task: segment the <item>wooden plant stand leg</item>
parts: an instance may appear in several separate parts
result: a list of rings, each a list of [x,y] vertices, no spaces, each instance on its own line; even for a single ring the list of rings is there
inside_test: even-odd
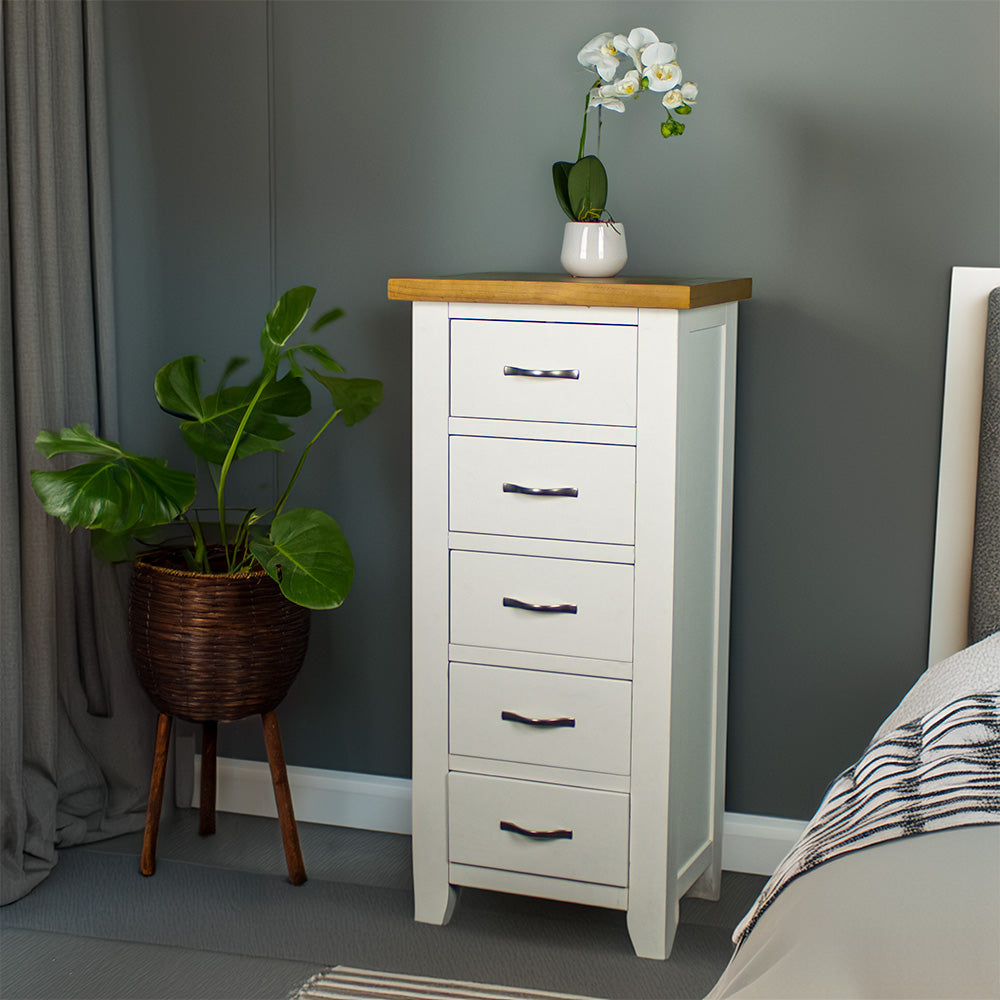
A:
[[[202,754],[201,758],[199,835],[204,836],[213,835],[216,831],[216,792],[218,723],[214,721],[207,721],[202,724]]]
[[[143,875],[152,876],[155,872],[157,838],[162,806],[166,768],[173,717],[160,712],[158,719],[157,732],[143,843],[140,862],[140,870]]]
[[[290,880],[293,885],[300,885],[307,880],[298,837],[279,729],[275,713],[271,711],[261,715],[268,758],[270,767],[278,816]]]

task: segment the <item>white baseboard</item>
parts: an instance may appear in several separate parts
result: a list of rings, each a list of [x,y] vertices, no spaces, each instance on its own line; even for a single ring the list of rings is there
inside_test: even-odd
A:
[[[405,834],[412,833],[410,779],[291,766],[287,770],[295,815],[298,821]],[[723,869],[769,876],[807,825],[802,821],[726,812],[724,821]],[[275,817],[276,811],[269,768],[267,763],[219,757],[217,761],[217,810],[226,812]],[[191,806],[197,806],[200,775],[200,755],[195,755],[195,771]]]
[[[726,812],[724,819],[723,850],[723,866],[724,870],[764,875],[770,875],[802,834],[807,824],[803,821],[766,816]]]
[[[287,773],[296,821],[405,834],[412,831],[410,779],[292,766],[287,766]],[[216,807],[219,811],[273,817],[277,816],[269,765],[265,762],[218,757],[217,762],[217,784]],[[194,781],[191,805],[198,806],[201,756],[194,755]]]

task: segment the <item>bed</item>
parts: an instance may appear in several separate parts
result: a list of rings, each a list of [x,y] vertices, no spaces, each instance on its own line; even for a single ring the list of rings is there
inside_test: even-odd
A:
[[[750,998],[1000,997],[1000,268],[956,268],[952,274],[928,668],[879,728],[854,765],[833,781],[821,806],[734,933],[735,954],[707,1000]]]

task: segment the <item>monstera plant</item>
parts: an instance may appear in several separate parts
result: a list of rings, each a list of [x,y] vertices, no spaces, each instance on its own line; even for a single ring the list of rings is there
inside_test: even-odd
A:
[[[383,388],[380,380],[344,377],[341,366],[320,343],[290,343],[312,305],[315,288],[302,286],[285,291],[267,317],[260,338],[260,368],[251,380],[232,385],[231,378],[247,364],[247,358],[231,358],[215,388],[206,394],[202,386],[202,359],[189,354],[167,364],[155,375],[155,396],[160,408],[178,419],[183,441],[210,476],[215,498],[214,511],[207,517],[193,507],[198,489],[195,474],[170,468],[165,460],[130,453],[116,442],[100,438],[85,424],[37,435],[36,448],[48,458],[65,454],[83,455],[88,460],[64,470],[32,470],[31,483],[45,510],[71,528],[92,530],[96,552],[114,560],[131,557],[142,543],[151,544],[167,524],[184,525],[186,537],[179,547],[188,570],[200,573],[238,575],[259,566],[278,583],[285,598],[308,609],[339,607],[351,588],[354,568],[351,550],[336,520],[319,509],[288,506],[289,495],[313,447],[339,415],[348,427],[367,417],[381,401]],[[312,412],[311,382],[328,401],[326,416],[305,444],[285,486],[271,509],[232,508],[227,490],[234,463],[262,452],[283,452],[294,433],[290,421]],[[314,333],[344,314],[337,308],[322,315],[310,328]],[[214,520],[217,530],[205,530]]]

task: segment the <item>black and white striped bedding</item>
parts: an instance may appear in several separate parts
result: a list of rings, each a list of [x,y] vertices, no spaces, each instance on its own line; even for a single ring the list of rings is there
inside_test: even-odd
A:
[[[1000,823],[1000,690],[965,695],[941,706],[875,740],[858,761],[835,780],[802,837],[774,873],[755,904],[734,933],[733,940],[740,946],[760,917],[789,883],[821,864],[843,854],[889,840],[966,825]]]

